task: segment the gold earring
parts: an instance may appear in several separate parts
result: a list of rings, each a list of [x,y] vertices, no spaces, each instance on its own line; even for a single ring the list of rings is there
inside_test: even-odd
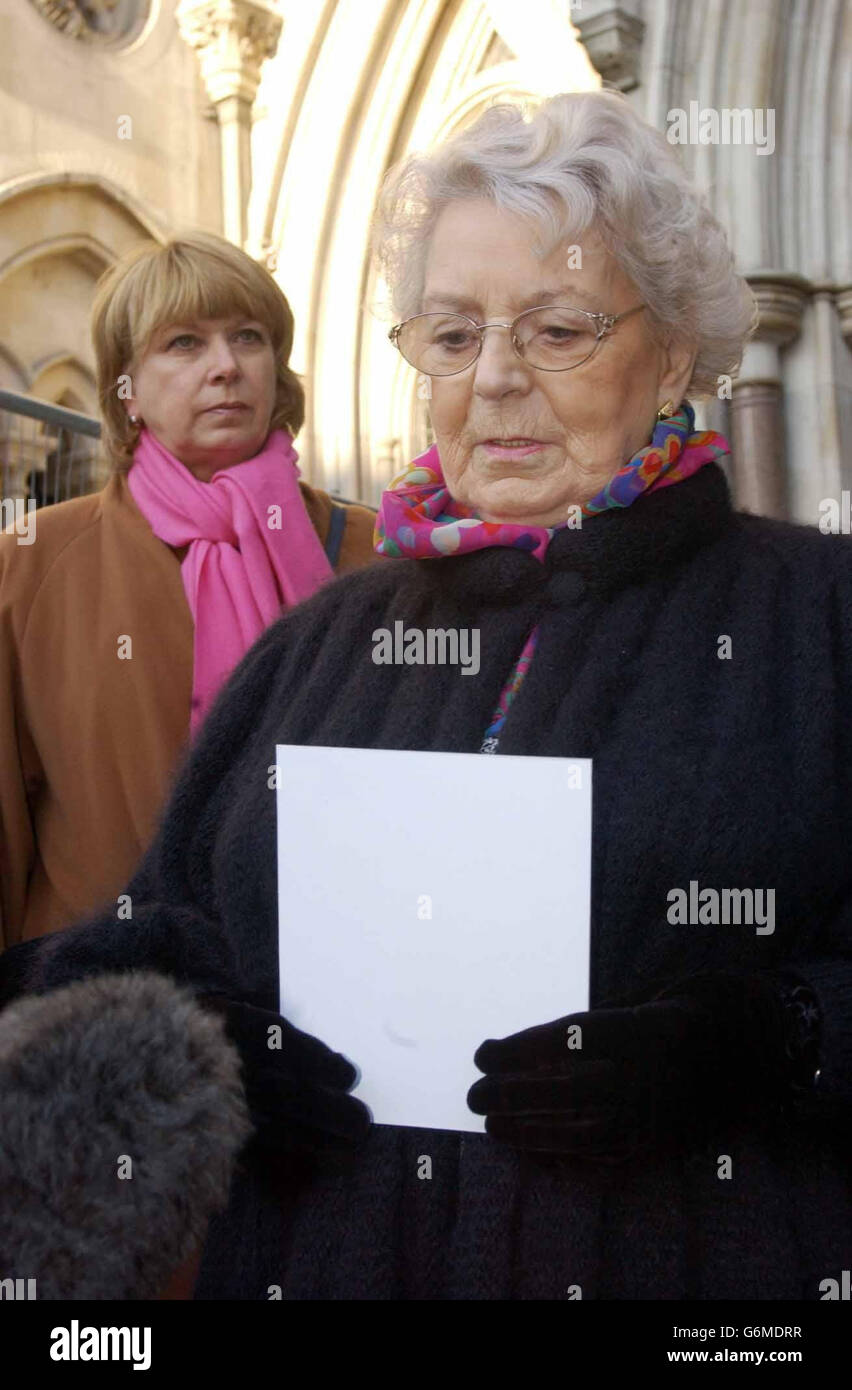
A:
[[[676,408],[671,400],[667,400],[658,410],[657,415],[657,420],[659,421],[670,417],[676,413]]]

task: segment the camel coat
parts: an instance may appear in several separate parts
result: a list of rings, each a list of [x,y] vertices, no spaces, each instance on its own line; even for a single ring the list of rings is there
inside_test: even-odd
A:
[[[14,534],[0,534],[0,948],[59,929],[92,910],[116,899],[152,837],[174,775],[188,742],[193,659],[193,622],[181,580],[182,554],[156,538],[131,496],[124,475],[116,472],[100,492],[37,511],[35,543],[21,545]],[[369,508],[348,504],[335,570],[338,575],[371,562],[374,517]],[[324,545],[333,513],[331,497],[300,482],[305,508]]]

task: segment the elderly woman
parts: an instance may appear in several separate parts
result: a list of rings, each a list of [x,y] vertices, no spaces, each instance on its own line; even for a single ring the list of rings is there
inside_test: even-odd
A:
[[[112,899],[131,875],[155,828],[183,748],[225,678],[267,625],[334,575],[372,560],[373,512],[337,503],[300,481],[293,441],[305,415],[303,389],[288,363],[294,333],[290,306],[270,275],[246,254],[216,236],[195,233],[160,246],[145,244],[111,267],[99,285],[92,317],[105,450],[114,470],[102,492],[38,512],[37,544],[20,548],[12,535],[0,538],[0,945],[52,931]]]
[[[718,373],[735,371],[754,312],[719,225],[686,182],[666,142],[613,93],[554,97],[527,119],[514,107],[494,107],[465,132],[389,174],[378,221],[378,247],[401,317],[390,336],[415,369],[430,377],[435,445],[385,492],[377,524],[377,550],[395,559],[336,583],[268,630],[235,674],[179,784],[157,841],[132,885],[133,922],[97,919],[18,958],[7,991],[50,988],[78,976],[141,963],[242,1003],[254,1021],[243,1050],[266,1149],[247,1160],[226,1212],[211,1228],[196,1297],[310,1299],[820,1299],[822,1282],[848,1265],[852,1226],[848,1163],[852,1090],[852,731],[852,550],[847,540],[734,512],[719,460],[728,449],[720,435],[695,431],[689,397],[712,391]],[[590,1009],[479,1046],[469,1108],[487,1118],[483,1135],[374,1125],[349,1088],[354,1067],[285,1025],[281,1049],[266,1050],[278,982],[275,807],[266,775],[277,743],[594,759]],[[480,669],[464,680],[451,664],[377,664],[374,635],[400,619],[418,627],[479,629]],[[725,888],[771,891],[775,908],[752,924],[713,925],[712,893]],[[393,789],[426,864],[431,842],[402,786]],[[422,1154],[432,1157],[431,1181],[417,1181]],[[582,1049],[565,1045],[571,1025],[581,1025]]]

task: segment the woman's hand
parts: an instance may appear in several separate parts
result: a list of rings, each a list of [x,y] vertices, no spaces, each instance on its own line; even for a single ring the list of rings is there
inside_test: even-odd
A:
[[[487,1133],[522,1150],[572,1155],[604,1162],[620,1162],[639,1152],[688,1138],[700,1139],[720,1120],[732,1119],[744,1109],[777,1111],[790,1079],[780,995],[771,977],[718,974],[694,977],[669,995],[631,1007],[610,1008],[575,1014],[480,1046],[473,1061],[486,1075],[471,1087],[467,1101],[474,1113],[485,1115]]]
[[[227,1035],[236,1046],[243,1063],[243,1082],[255,1132],[251,1142],[252,1147],[278,1152],[343,1155],[364,1139],[371,1123],[371,1114],[363,1103],[347,1093],[358,1077],[356,1069],[343,1055],[332,1051],[318,1039],[297,1029],[280,1015],[237,1001],[210,994],[199,997],[199,1004],[224,1016]]]

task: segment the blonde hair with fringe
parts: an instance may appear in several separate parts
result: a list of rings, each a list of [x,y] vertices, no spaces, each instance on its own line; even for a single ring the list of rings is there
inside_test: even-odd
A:
[[[133,248],[105,272],[98,283],[91,315],[91,330],[97,365],[97,383],[102,425],[102,445],[115,470],[124,471],[130,467],[139,429],[131,424],[119,396],[119,376],[131,373],[143,357],[157,331],[168,322],[225,318],[240,314],[263,323],[270,335],[276,365],[276,391],[269,429],[283,428],[296,436],[304,420],[304,391],[300,379],[289,366],[294,330],[293,316],[286,298],[268,271],[239,248],[212,233],[194,232],[173,237],[163,245],[147,242]]]

